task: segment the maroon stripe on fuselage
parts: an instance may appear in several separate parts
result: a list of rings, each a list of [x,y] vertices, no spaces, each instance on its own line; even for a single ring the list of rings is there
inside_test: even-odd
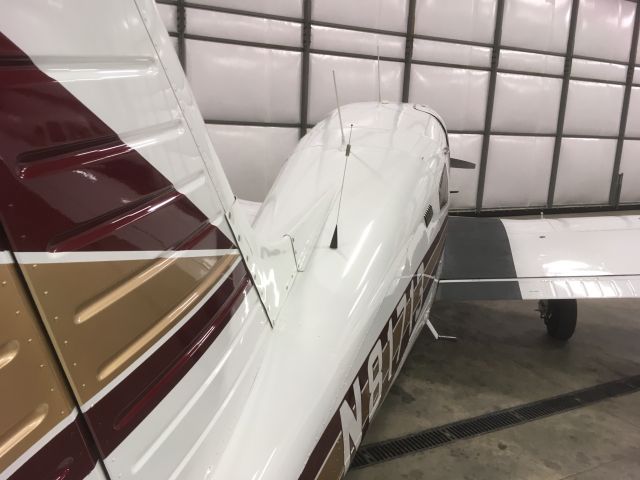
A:
[[[32,456],[10,476],[8,480],[82,480],[93,470],[97,462],[96,455],[89,434],[83,424],[81,418],[76,418]]]
[[[300,480],[311,480],[315,479],[332,448],[341,430],[339,411],[340,404],[319,439],[314,449],[307,460],[304,468],[299,477]],[[429,276],[421,300],[421,309],[433,285],[432,277],[436,272],[443,251],[442,246],[445,238],[447,218],[443,224],[420,264],[427,265],[437,259],[432,271],[424,272]],[[394,359],[392,367],[394,372],[399,368],[404,354],[408,346],[411,335],[402,335],[401,344],[393,347],[398,354]],[[390,321],[393,326],[398,325],[399,319],[397,315],[397,305],[396,305],[384,326],[377,339],[381,342],[381,347],[383,351],[388,342],[387,333],[387,326]],[[367,368],[368,354],[353,380],[357,377],[363,392],[367,381]],[[350,383],[341,403],[346,400],[352,410],[355,410],[355,399],[352,386]],[[370,425],[370,417],[363,418],[362,431],[363,438]],[[412,278],[402,295],[404,295],[415,286]],[[412,331],[413,326],[402,324],[401,328]],[[411,317],[410,322],[416,321],[418,319]]]
[[[250,279],[244,265],[240,263],[206,303],[174,334],[169,338],[148,358],[85,413],[88,423],[96,438],[101,455],[106,458],[139,424],[177,384],[211,345],[224,328],[245,299],[245,295],[251,287]]]
[[[0,32],[0,176],[0,221],[5,227],[8,239],[15,251],[55,251],[170,250],[209,220],[187,197],[177,191],[170,182],[139,153],[125,144],[116,133],[59,83],[38,69],[26,54],[5,36]],[[231,248],[234,244],[214,226],[193,248]]]

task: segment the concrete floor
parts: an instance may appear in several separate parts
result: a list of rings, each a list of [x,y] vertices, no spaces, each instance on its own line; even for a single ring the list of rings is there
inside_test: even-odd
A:
[[[477,302],[439,303],[434,306],[432,318],[440,333],[459,336],[458,343],[435,342],[425,328],[416,343],[402,371],[363,440],[364,444],[392,438],[504,408],[526,403],[640,373],[640,301],[635,300],[579,301],[577,332],[568,344],[563,344],[548,338],[534,302]],[[349,472],[346,480],[407,479],[471,479],[475,480],[552,479],[590,480],[597,479],[640,479],[640,393],[635,393],[485,435],[457,442],[376,465]]]

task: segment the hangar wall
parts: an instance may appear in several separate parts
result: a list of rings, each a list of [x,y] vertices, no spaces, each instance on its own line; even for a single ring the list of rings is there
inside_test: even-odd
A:
[[[200,0],[194,2],[159,0],[159,8],[180,56],[216,148],[238,197],[260,201],[302,134],[336,106],[330,72],[335,69],[342,103],[377,99],[377,48],[381,57],[381,87],[383,100],[426,103],[442,114],[450,132],[452,155],[479,164],[479,169],[452,171],[453,207],[458,210],[535,209],[569,206],[612,207],[618,204],[640,204],[640,79],[637,2],[629,0]],[[254,169],[258,157],[261,170]]]

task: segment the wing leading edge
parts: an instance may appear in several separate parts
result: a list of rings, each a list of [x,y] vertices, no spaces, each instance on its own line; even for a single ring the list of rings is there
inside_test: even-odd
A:
[[[449,223],[442,273],[437,298],[444,300],[554,299],[609,298],[631,298],[640,296],[640,256],[635,253],[640,241],[640,217],[632,215],[619,216],[583,217],[555,219],[514,220],[510,219],[451,217]]]

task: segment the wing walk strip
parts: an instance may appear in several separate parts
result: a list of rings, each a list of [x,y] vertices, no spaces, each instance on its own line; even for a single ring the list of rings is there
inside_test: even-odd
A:
[[[399,370],[405,357],[411,339],[419,320],[419,316],[431,290],[433,283],[433,276],[436,272],[442,255],[447,224],[446,219],[414,275],[407,286],[401,299],[383,328],[369,354],[359,369],[352,386],[348,389],[309,457],[299,479],[304,480],[329,479],[340,478],[357,446],[352,444],[350,435],[344,436],[341,425],[341,405],[346,403],[353,414],[357,417],[357,409],[361,409],[361,439],[368,428],[377,407],[388,391],[395,375]],[[368,359],[380,345],[378,360],[373,362],[372,369],[377,365],[377,371],[382,377],[380,387],[371,392],[369,387],[368,372]],[[422,268],[426,275],[420,275]],[[345,441],[349,442],[345,448]]]
[[[542,418],[591,405],[597,402],[640,391],[640,375],[635,375],[557,396],[451,423],[397,438],[362,446],[355,455],[351,468],[355,469],[367,467],[415,453],[447,445],[455,441],[470,438],[527,423]]]
[[[516,278],[517,276],[510,244],[506,230],[501,220],[497,218],[488,218],[450,217],[449,222],[449,233],[444,255],[442,277],[437,294],[439,300],[455,300],[462,299],[475,300],[522,299],[520,286]],[[477,282],[464,282],[470,278],[477,279]]]

